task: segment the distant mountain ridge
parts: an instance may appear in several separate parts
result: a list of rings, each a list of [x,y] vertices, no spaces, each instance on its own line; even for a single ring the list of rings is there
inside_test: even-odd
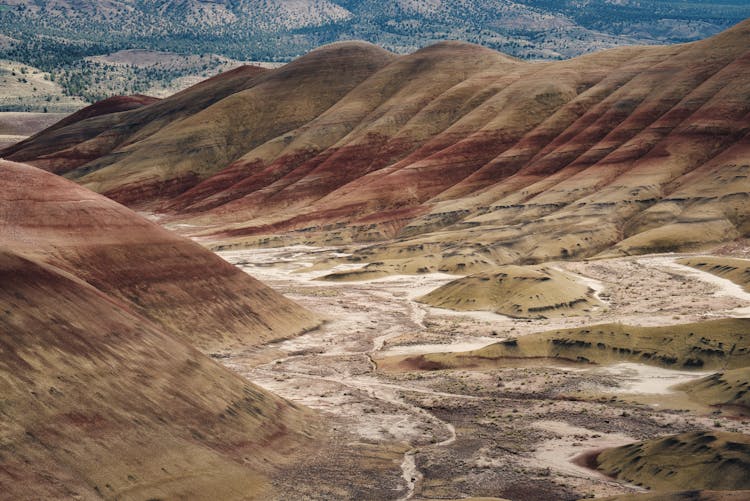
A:
[[[230,57],[245,59],[267,55],[288,59],[321,44],[344,39],[363,39],[400,52],[409,52],[440,39],[458,39],[479,43],[520,56],[543,57],[570,57],[594,49],[626,43],[662,42],[669,43],[689,41],[710,36],[750,16],[750,7],[737,0],[711,0],[697,4],[666,0],[621,1],[479,0],[451,0],[377,2],[369,0],[113,0],[86,2],[71,0],[42,0],[30,3],[23,0],[4,0],[0,18],[3,34],[20,40],[33,34],[47,35],[102,44],[136,42],[135,48],[189,48],[192,43],[204,48],[221,41]],[[106,35],[95,30],[109,28]],[[240,43],[252,42],[244,49]]]
[[[736,0],[713,0],[697,3],[666,0],[619,1],[481,0],[400,0],[393,2],[358,0],[104,0],[85,2],[74,0],[5,0],[0,3],[0,58],[28,65],[46,74],[67,94],[91,102],[120,94],[142,93],[164,97],[166,90],[186,87],[180,82],[200,76],[205,78],[236,65],[238,61],[287,62],[319,46],[337,41],[365,40],[402,55],[442,40],[461,40],[486,46],[523,59],[562,59],[621,45],[681,43],[709,37],[750,16],[750,5]],[[164,55],[165,64],[135,65],[109,64],[109,55],[132,50]],[[5,111],[42,111],[43,104],[27,99],[2,105]]]

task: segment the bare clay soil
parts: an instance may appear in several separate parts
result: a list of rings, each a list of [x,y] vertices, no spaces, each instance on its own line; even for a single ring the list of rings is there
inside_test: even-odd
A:
[[[653,256],[554,264],[590,286],[605,306],[588,315],[549,319],[519,320],[487,312],[460,312],[431,308],[414,300],[457,277],[443,274],[396,276],[361,282],[326,282],[315,279],[332,271],[313,267],[314,262],[341,255],[342,249],[301,247],[220,252],[221,256],[328,319],[323,327],[296,338],[248,350],[214,354],[222,363],[258,384],[294,402],[320,411],[330,424],[329,435],[316,454],[276,478],[276,487],[285,499],[445,499],[471,496],[526,500],[565,500],[639,492],[644,489],[612,480],[573,461],[588,452],[653,437],[719,426],[728,431],[750,432],[750,421],[691,401],[672,386],[706,376],[705,372],[674,371],[636,364],[619,364],[605,367],[565,365],[547,361],[497,369],[390,373],[379,371],[374,360],[389,355],[473,350],[510,336],[518,336],[546,330],[617,321],[635,325],[666,325],[746,314],[750,301],[728,282],[673,262],[680,256]]]

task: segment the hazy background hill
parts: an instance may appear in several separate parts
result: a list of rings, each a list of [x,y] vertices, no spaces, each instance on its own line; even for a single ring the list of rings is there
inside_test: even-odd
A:
[[[147,93],[165,95],[195,82],[184,77],[207,77],[249,60],[285,62],[323,44],[339,40],[364,39],[398,53],[408,53],[439,40],[461,40],[481,44],[524,59],[562,59],[617,45],[685,42],[708,37],[750,16],[750,5],[741,0],[714,0],[699,2],[659,0],[558,0],[400,0],[393,2],[362,0],[104,0],[89,2],[74,0],[4,0],[0,5],[0,58],[28,65],[62,89],[59,95],[80,97],[90,102],[117,94]],[[39,111],[57,100],[40,94],[1,104],[4,111]],[[131,49],[146,49],[124,57],[118,51]],[[179,53],[180,57],[146,51]]]

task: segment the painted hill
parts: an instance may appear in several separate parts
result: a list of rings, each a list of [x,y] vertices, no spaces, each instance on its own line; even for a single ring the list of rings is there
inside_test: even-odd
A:
[[[399,58],[364,43],[343,43],[321,48],[281,68],[246,78],[233,91],[211,92],[221,76],[185,93],[204,91],[216,98],[183,110],[176,96],[138,110],[66,126],[2,153],[6,157],[53,170],[118,201],[155,211],[193,236],[236,245],[295,241],[325,243],[394,241],[372,247],[355,256],[360,261],[388,261],[432,254],[436,263],[459,250],[491,264],[532,263],[551,259],[700,248],[750,234],[746,159],[750,129],[750,24],[750,20],[710,39],[678,46],[621,48],[559,62],[526,63],[469,43],[443,42]]]
[[[263,338],[290,335],[314,321],[311,315],[195,244],[172,235],[113,202],[51,174],[23,165],[1,162],[0,202],[0,391],[2,395],[0,437],[0,488],[7,499],[179,499],[187,497],[234,499],[267,499],[272,492],[270,477],[294,458],[295,450],[309,440],[317,425],[313,415],[255,386],[211,360],[188,343],[214,349],[236,341],[251,344]]]
[[[315,316],[193,242],[177,236],[142,218],[125,207],[59,177],[25,165],[2,161],[0,165],[0,230],[0,247],[7,248],[25,258],[52,266],[85,282],[129,310],[152,321],[167,333],[177,336],[204,350],[212,350],[235,344],[250,345],[264,341],[288,337],[320,323]]]
[[[62,127],[54,126],[38,135],[3,151],[3,157],[19,160],[35,159],[34,165],[56,173],[64,173],[111,151],[122,144],[126,138],[136,139],[140,133],[147,136],[171,123],[194,113],[229,95],[240,91],[254,82],[253,78],[263,73],[264,69],[252,66],[244,66],[205,81],[173,96],[168,100],[163,100],[150,106],[127,113],[116,113],[120,107],[112,109],[110,100],[95,104],[82,110]]]
[[[6,499],[145,499],[194,497],[232,499],[266,499],[270,488],[267,475],[286,461],[279,456],[302,439],[314,417],[255,386],[223,368],[134,311],[127,303],[114,299],[67,272],[4,249],[0,251],[0,327],[3,333],[0,363],[3,425],[0,431],[0,487]]]

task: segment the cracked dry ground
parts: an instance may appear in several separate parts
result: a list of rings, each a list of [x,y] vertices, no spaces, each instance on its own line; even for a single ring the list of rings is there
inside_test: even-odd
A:
[[[592,316],[525,321],[487,313],[455,313],[426,307],[413,299],[455,278],[447,275],[400,276],[366,282],[330,283],[314,280],[325,272],[305,271],[314,260],[335,255],[335,249],[289,248],[224,252],[222,256],[283,293],[330,319],[322,328],[293,339],[244,351],[220,354],[221,361],[250,380],[298,404],[309,406],[322,414],[328,426],[325,445],[275,481],[281,499],[443,499],[490,496],[515,500],[567,500],[640,491],[640,487],[621,483],[571,463],[572,458],[584,452],[668,434],[722,426],[724,430],[750,432],[750,420],[690,405],[667,387],[705,375],[622,365],[605,368],[532,364],[482,371],[437,371],[413,373],[382,373],[373,362],[373,355],[472,350],[511,335],[618,320],[640,325],[662,325],[724,315],[748,304],[737,298],[715,294],[717,287],[661,258],[633,258],[581,263],[557,263],[562,268],[599,282],[608,307]]]

